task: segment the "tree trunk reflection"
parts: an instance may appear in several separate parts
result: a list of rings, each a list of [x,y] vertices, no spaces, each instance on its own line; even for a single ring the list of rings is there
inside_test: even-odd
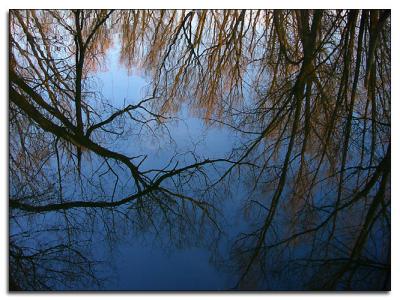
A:
[[[91,243],[96,236],[105,234],[111,245],[128,230],[137,238],[148,233],[178,247],[202,242],[212,253],[217,266],[232,273],[232,284],[225,288],[273,290],[385,290],[390,289],[390,141],[391,69],[390,10],[34,10],[11,10],[10,14],[9,55],[9,126],[10,290],[82,289],[96,283],[102,288]],[[173,125],[193,116],[201,120],[207,129],[220,128],[233,135],[232,148],[226,154],[213,157],[199,150],[202,140],[195,141],[189,150],[177,146],[154,166],[151,162],[155,154],[140,147],[143,141],[157,140],[167,148],[165,140],[176,146]],[[103,94],[96,77],[100,71],[107,71],[110,54],[116,50],[121,69],[142,74],[148,82],[141,99],[124,101],[123,106]],[[229,254],[222,250],[232,229],[224,222],[234,198],[239,200],[240,208],[236,215],[241,223],[229,245]],[[236,183],[241,188],[240,196],[233,193]],[[212,144],[207,144],[210,153],[218,153]]]

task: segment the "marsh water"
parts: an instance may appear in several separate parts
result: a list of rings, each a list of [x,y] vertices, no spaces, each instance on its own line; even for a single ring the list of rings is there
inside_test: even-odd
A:
[[[390,283],[390,11],[250,10],[186,10],[61,10],[53,11],[11,10],[10,14],[9,61],[9,219],[9,282],[11,290],[112,290],[117,291],[200,290],[389,290]]]

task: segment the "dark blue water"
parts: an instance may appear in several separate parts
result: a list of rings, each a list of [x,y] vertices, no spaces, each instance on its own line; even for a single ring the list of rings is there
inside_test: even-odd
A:
[[[36,214],[13,212],[10,221],[10,239],[30,254],[57,244],[73,245],[94,263],[83,266],[95,279],[83,276],[70,285],[51,277],[53,288],[69,290],[154,290],[289,290],[318,289],[348,260],[348,256],[368,209],[364,203],[357,203],[338,214],[335,229],[329,222],[312,234],[302,234],[285,242],[287,238],[312,228],[330,218],[337,189],[334,179],[323,178],[313,191],[310,203],[303,203],[293,195],[297,167],[301,164],[298,152],[293,151],[287,178],[275,216],[261,247],[257,249],[257,235],[271,209],[268,205],[278,185],[279,174],[289,143],[286,137],[269,165],[265,161],[264,151],[278,138],[273,136],[260,142],[247,159],[252,165],[237,167],[220,180],[221,176],[233,165],[227,161],[208,165],[192,176],[167,180],[163,184],[195,199],[201,199],[213,206],[210,219],[185,200],[170,209],[163,203],[169,203],[167,198],[125,204],[117,209],[78,209]],[[201,161],[225,158],[236,159],[242,145],[248,145],[258,135],[248,134],[204,120],[191,105],[193,99],[184,99],[178,110],[167,114],[168,119],[139,123],[149,117],[145,110],[133,116],[141,121],[133,122],[127,116],[117,119],[110,130],[121,132],[118,136],[97,130],[93,138],[106,148],[133,158],[133,162],[152,179],[160,174],[162,169],[171,170]],[[63,167],[62,192],[57,185],[57,161],[54,155],[44,164],[38,177],[54,189],[46,194],[47,199],[69,199],[114,201],[136,193],[134,182],[127,168],[114,161],[104,159],[88,151],[84,151],[79,175],[76,171],[75,159],[62,150],[59,159]],[[98,114],[98,121],[129,104],[134,105],[151,95],[151,77],[144,70],[134,69],[127,70],[120,62],[120,41],[115,37],[113,46],[108,50],[103,67],[91,73],[88,82],[95,93],[89,102]],[[363,250],[363,260],[344,264],[351,275],[346,282],[337,285],[336,289],[376,289],[387,272],[390,221],[378,219],[372,225]],[[56,271],[76,271],[67,261],[79,255],[49,251],[41,257],[43,265],[49,264]],[[10,177],[10,194],[17,199],[30,189],[30,185],[13,173]],[[351,191],[360,179],[349,172],[344,189],[344,200],[348,201],[358,191]],[[357,146],[350,146],[348,166],[357,167]],[[251,90],[246,90],[242,107],[250,107],[253,103]],[[377,156],[384,156],[386,150],[384,146],[376,150]],[[327,164],[323,164],[320,173],[330,174]],[[380,185],[376,184],[371,188],[371,195],[378,191]],[[311,150],[305,156],[311,161],[314,154]],[[245,272],[248,261],[252,261],[250,272]],[[357,174],[366,179],[369,170]],[[38,271],[43,277],[48,271],[44,268]],[[246,282],[238,284],[244,273]],[[252,253],[259,253],[253,262]],[[268,165],[267,172],[259,171]],[[368,141],[372,138],[367,134],[364,138]]]

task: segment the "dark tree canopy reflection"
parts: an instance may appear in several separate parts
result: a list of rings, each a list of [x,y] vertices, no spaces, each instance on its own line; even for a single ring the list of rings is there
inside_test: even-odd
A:
[[[124,10],[22,11],[12,10],[10,14],[9,56],[10,140],[10,289],[82,289],[91,281],[101,284],[96,272],[97,260],[91,252],[90,241],[100,233],[107,236],[111,244],[128,230],[138,237],[145,231],[167,238],[171,244],[181,246],[200,241],[213,248],[213,256],[222,269],[232,272],[235,284],[225,288],[250,289],[390,289],[390,104],[391,82],[390,11],[368,10],[161,10]],[[236,138],[235,145],[225,156],[209,158],[194,146],[188,151],[177,148],[155,167],[148,163],[150,152],[142,151],[140,144],[145,140],[152,139],[174,143],[170,127],[187,107],[210,128],[217,127],[231,131]],[[120,64],[131,72],[142,72],[150,82],[142,99],[137,102],[126,100],[122,107],[103,95],[95,79],[96,72],[107,70],[107,54],[118,43]],[[224,232],[224,207],[236,196],[228,193],[237,182],[241,183],[240,210],[237,215],[246,229],[237,229],[228,255],[217,245]]]

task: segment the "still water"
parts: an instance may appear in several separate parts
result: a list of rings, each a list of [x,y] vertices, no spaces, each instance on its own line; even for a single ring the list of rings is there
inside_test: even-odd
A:
[[[117,291],[198,290],[390,290],[390,11],[243,11],[92,11],[32,11],[12,10],[10,14],[10,166],[10,290],[112,290]]]

